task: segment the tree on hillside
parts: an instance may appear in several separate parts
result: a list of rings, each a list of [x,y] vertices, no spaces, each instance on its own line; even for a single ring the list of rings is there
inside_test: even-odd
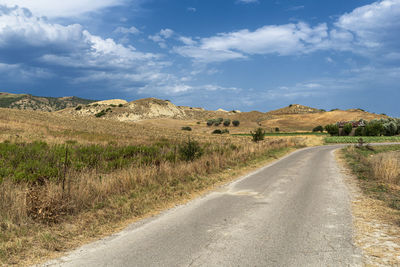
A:
[[[240,125],[240,121],[239,120],[235,120],[232,122],[233,126],[238,127]]]
[[[264,140],[265,132],[262,128],[257,128],[254,133],[251,131],[250,133],[252,136],[253,141],[256,142],[263,140]]]

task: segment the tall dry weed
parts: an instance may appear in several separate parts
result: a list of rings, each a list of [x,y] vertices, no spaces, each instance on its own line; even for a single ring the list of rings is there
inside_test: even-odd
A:
[[[400,184],[400,152],[389,152],[387,153],[379,154],[375,156],[370,159],[373,175],[378,179],[388,183]]]

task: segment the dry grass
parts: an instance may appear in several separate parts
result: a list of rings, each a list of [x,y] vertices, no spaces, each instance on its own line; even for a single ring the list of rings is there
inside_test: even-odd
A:
[[[400,152],[390,152],[386,153],[380,154],[373,156],[370,160],[371,164],[373,173],[376,178],[384,182],[389,183],[396,184],[400,184]]]

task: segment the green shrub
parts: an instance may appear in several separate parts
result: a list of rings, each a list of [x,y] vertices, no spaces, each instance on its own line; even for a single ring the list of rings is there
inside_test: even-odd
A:
[[[387,136],[391,136],[396,135],[398,129],[396,128],[398,128],[395,122],[391,121],[383,124],[384,131],[384,135]]]
[[[118,107],[123,107],[123,104],[119,104]]]
[[[319,125],[320,126],[316,126],[312,131],[313,132],[321,132],[321,134],[324,130],[323,126]]]
[[[355,131],[355,136],[364,136],[365,134],[364,127],[357,127]]]
[[[219,121],[221,123],[225,120],[222,118],[218,118],[217,121]]]
[[[179,147],[179,154],[182,160],[188,161],[192,161],[202,156],[203,152],[203,150],[199,144],[199,143],[195,141],[191,141],[189,137],[189,141],[183,144]]]
[[[343,128],[343,134],[345,135],[349,135],[352,131],[353,128],[351,123],[346,123]]]
[[[111,107],[118,107],[114,104],[110,104]]]
[[[223,125],[227,127],[230,126],[231,122],[231,120],[229,119],[225,119],[223,123]]]
[[[95,114],[95,118],[96,116],[98,118],[103,116],[106,115],[106,111],[104,110],[100,111],[100,112]]]
[[[235,120],[232,122],[233,126],[238,127],[240,125],[240,121],[239,120]]]
[[[280,132],[280,131],[279,127],[276,127],[275,130],[275,132]]]
[[[228,133],[229,135],[229,130],[225,129],[221,130],[222,129],[217,129],[213,131],[212,134],[223,134]]]
[[[217,120],[214,121],[214,126],[217,126],[221,125],[221,121]]]
[[[326,124],[325,129],[331,136],[338,136],[339,134],[339,129],[338,125],[334,124],[329,124],[331,125],[327,125]]]
[[[214,124],[214,120],[212,119],[208,120],[207,121],[207,126],[212,126]]]
[[[374,120],[371,120],[365,127],[365,135],[368,136],[379,136],[383,134],[384,132],[384,128],[382,123],[378,121]]]
[[[74,109],[77,111],[81,110],[82,108],[82,106],[78,106]]]
[[[252,135],[252,139],[254,142],[258,142],[262,140],[264,140],[265,131],[261,128],[257,128],[254,133],[251,130],[250,134]]]
[[[181,130],[188,131],[192,131],[192,128],[191,127],[185,126],[186,127],[182,127]]]

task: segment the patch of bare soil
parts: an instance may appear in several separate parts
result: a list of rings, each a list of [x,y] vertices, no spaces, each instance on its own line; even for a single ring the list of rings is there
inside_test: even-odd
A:
[[[341,171],[344,177],[352,198],[352,206],[355,244],[363,251],[363,261],[366,266],[400,266],[400,228],[398,216],[394,210],[385,206],[383,202],[379,200],[373,199],[364,195],[359,186],[357,179],[346,166],[340,152],[336,152],[337,159],[341,166]]]

